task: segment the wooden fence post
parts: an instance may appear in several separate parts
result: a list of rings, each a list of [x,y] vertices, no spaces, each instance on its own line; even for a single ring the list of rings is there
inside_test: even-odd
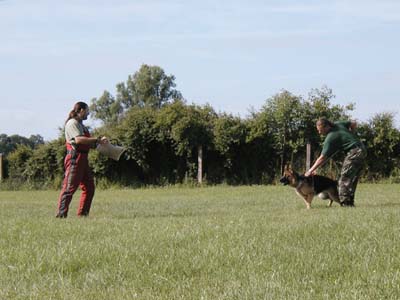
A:
[[[3,174],[3,155],[4,154],[0,153],[0,182],[2,181],[4,177]]]
[[[199,145],[198,148],[198,172],[197,177],[199,185],[200,184],[202,184],[202,176],[203,170],[202,172],[203,166],[203,150],[202,145]]]

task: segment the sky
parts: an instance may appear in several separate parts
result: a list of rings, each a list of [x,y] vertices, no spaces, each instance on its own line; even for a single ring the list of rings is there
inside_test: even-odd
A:
[[[399,103],[400,93],[400,1],[396,0],[278,0],[167,0],[115,0],[111,1],[67,0],[0,0],[0,134],[28,136],[40,134],[47,142],[57,138],[70,110],[78,100],[90,103],[91,99],[101,96],[104,90],[116,95],[116,84],[124,82],[144,64],[160,66],[167,75],[174,75],[176,86],[188,103],[209,104],[217,111],[247,117],[251,110],[259,111],[269,98],[284,90],[306,99],[312,89],[330,88],[336,96],[331,103],[343,105],[355,103],[354,119],[365,123],[378,113],[389,112],[395,114],[396,126],[400,127]],[[90,119],[85,124],[95,127],[97,123]]]

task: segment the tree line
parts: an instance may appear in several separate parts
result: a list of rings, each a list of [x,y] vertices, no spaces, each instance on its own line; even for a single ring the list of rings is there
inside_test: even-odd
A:
[[[90,153],[91,164],[98,184],[105,186],[113,185],[124,186],[161,185],[187,183],[195,183],[198,175],[198,156],[200,150],[203,156],[202,176],[207,184],[265,184],[274,183],[281,173],[284,165],[289,163],[300,172],[305,171],[306,143],[311,144],[312,158],[318,157],[322,141],[315,128],[315,122],[320,117],[326,117],[332,120],[345,120],[351,118],[351,113],[355,108],[352,103],[342,106],[333,103],[334,95],[332,90],[325,86],[319,89],[312,89],[306,99],[283,89],[268,99],[259,111],[252,110],[245,118],[222,112],[218,113],[209,105],[189,104],[176,88],[175,76],[165,74],[164,70],[157,66],[142,65],[139,70],[129,77],[126,82],[116,84],[115,95],[106,90],[100,97],[91,99],[90,106],[92,117],[101,121],[101,126],[93,130],[95,135],[104,135],[111,138],[111,142],[125,147],[126,151],[120,161],[116,162],[102,156],[96,150]],[[0,151],[5,157],[5,173],[7,185],[16,188],[22,184],[34,187],[60,187],[63,176],[63,162],[66,144],[61,130],[59,138],[45,143],[40,136],[24,137],[0,135]],[[375,114],[369,121],[359,124],[357,133],[369,150],[363,179],[369,181],[388,179],[400,182],[400,131],[395,127],[394,113]],[[340,158],[325,166],[323,172],[332,177],[338,177]]]

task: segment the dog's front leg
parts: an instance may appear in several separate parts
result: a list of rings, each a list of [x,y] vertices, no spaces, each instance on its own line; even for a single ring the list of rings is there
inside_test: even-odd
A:
[[[304,200],[306,204],[306,208],[309,209],[311,208],[311,203],[313,199],[314,195],[313,194],[309,194],[304,196]]]
[[[310,209],[311,207],[311,202],[313,198],[313,194],[311,195],[301,193],[299,190],[296,190],[296,192],[304,201],[307,209]]]
[[[303,199],[305,203],[307,209],[310,209],[311,208],[311,204],[313,197],[313,195],[308,195],[300,194],[299,192],[299,194]]]
[[[329,199],[328,205],[326,206],[331,207],[332,206],[333,200]]]

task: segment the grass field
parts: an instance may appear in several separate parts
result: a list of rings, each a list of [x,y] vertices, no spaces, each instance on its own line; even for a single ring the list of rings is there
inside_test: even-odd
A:
[[[78,194],[73,198],[69,219],[54,218],[58,191],[10,192],[0,191],[0,299],[230,299],[400,299],[400,212],[399,185],[375,185],[361,184],[357,192],[356,208],[326,207],[326,202],[315,198],[311,210],[307,211],[304,204],[291,188],[278,186],[178,188],[97,191],[90,217],[81,219],[75,216]]]

